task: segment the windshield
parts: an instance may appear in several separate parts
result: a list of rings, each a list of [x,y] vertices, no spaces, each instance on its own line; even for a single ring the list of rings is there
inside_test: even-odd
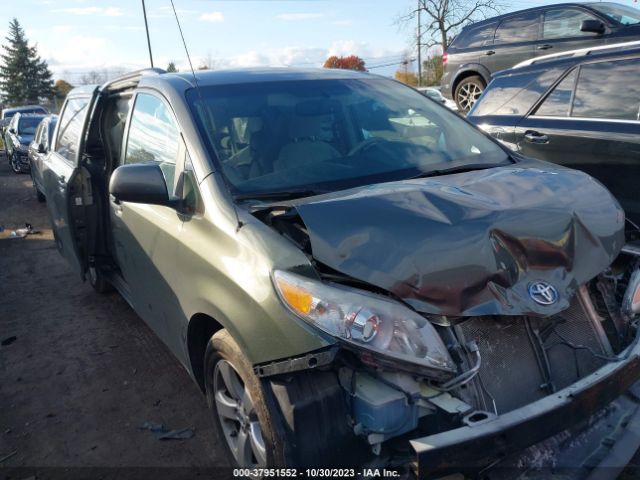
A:
[[[624,25],[640,24],[640,10],[624,5],[613,3],[595,3],[589,5],[594,9],[604,14],[611,19]]]
[[[20,118],[18,126],[18,133],[21,135],[34,135],[37,127],[42,119],[42,117],[24,117]]]
[[[235,194],[248,198],[252,194],[304,190],[310,192],[330,191],[374,183],[393,181],[460,167],[481,168],[511,161],[506,153],[494,143],[454,114],[424,97],[414,90],[391,80],[380,79],[314,80],[254,83],[201,88],[199,93],[193,89],[187,93],[187,99],[195,115],[199,128],[216,156]]]

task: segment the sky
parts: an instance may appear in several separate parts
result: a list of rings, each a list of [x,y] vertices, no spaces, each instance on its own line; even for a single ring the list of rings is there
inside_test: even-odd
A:
[[[407,49],[415,55],[415,26],[398,24],[397,19],[415,7],[415,0],[174,0],[194,68],[204,63],[216,68],[263,66],[285,66],[320,67],[328,56],[354,54],[364,58],[370,71],[391,76],[397,66],[373,67],[399,62]],[[0,37],[3,44],[10,18],[16,17],[24,28],[31,44],[37,44],[39,54],[48,62],[55,79],[62,78],[74,84],[90,71],[122,72],[150,66],[140,0],[2,0],[0,23]],[[189,67],[169,0],[145,0],[155,66],[164,68],[173,60],[181,71]],[[504,12],[555,2],[544,0],[501,0],[505,5]],[[637,6],[632,0],[619,1]]]

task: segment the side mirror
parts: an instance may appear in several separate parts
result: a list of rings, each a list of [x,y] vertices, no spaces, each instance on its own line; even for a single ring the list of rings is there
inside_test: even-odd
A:
[[[162,171],[158,164],[151,163],[123,165],[115,169],[111,176],[109,187],[109,192],[119,202],[125,202],[160,205],[173,207],[175,202],[169,198],[166,182]]]
[[[37,152],[42,154],[47,152],[43,144],[39,143],[37,147]]]
[[[17,133],[16,132],[14,128],[10,128],[9,131],[9,133],[13,134]]]
[[[581,24],[580,32],[589,32],[599,34],[605,33],[605,25],[601,21],[597,20],[583,20]]]

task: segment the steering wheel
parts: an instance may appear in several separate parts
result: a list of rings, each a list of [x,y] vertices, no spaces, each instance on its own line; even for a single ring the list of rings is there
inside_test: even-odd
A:
[[[364,152],[366,150],[382,142],[388,142],[384,138],[378,137],[373,137],[366,139],[361,142],[355,146],[348,152],[347,156],[352,156],[358,153]]]

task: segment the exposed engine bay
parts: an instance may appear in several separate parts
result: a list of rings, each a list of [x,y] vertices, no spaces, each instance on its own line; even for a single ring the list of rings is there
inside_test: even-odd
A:
[[[359,438],[373,456],[389,458],[406,453],[406,440],[479,425],[559,392],[609,364],[619,362],[636,342],[640,317],[640,250],[633,242],[624,246],[621,222],[615,211],[596,211],[591,204],[580,204],[584,191],[560,205],[540,216],[541,202],[534,208],[519,209],[520,203],[508,198],[509,207],[497,206],[483,194],[480,203],[468,200],[487,186],[476,178],[464,186],[461,179],[456,187],[438,185],[438,191],[417,189],[413,205],[398,205],[391,191],[358,193],[307,205],[282,204],[254,207],[253,214],[304,250],[323,281],[363,289],[408,303],[432,323],[455,365],[455,373],[443,380],[395,367],[376,355],[344,349],[305,358],[301,363],[286,362],[259,367],[256,373],[266,377],[308,368],[313,358],[313,368],[334,372],[340,387],[350,434]],[[367,233],[366,220],[350,217],[349,202],[368,198],[376,212],[398,228],[402,228],[402,215],[408,211],[433,221],[419,233],[425,240],[403,238],[383,254],[373,237],[381,231]],[[451,253],[427,258],[429,231]],[[461,235],[460,223],[466,225],[474,240],[465,243],[441,234],[447,229]],[[508,196],[524,185],[515,181],[511,192],[502,185],[501,194]],[[334,228],[323,234],[322,215]],[[521,173],[522,181],[535,183],[535,176]],[[367,261],[378,255],[382,260],[372,268]],[[414,246],[419,255],[408,256],[406,246]],[[581,174],[577,174],[574,188],[581,190]],[[544,227],[527,222],[528,215],[532,221],[547,221]],[[414,272],[414,276],[398,277],[397,272]],[[445,216],[446,211],[455,213],[457,220]],[[360,246],[375,243],[372,251]],[[335,208],[330,216],[325,206]],[[363,212],[362,204],[352,211]]]

